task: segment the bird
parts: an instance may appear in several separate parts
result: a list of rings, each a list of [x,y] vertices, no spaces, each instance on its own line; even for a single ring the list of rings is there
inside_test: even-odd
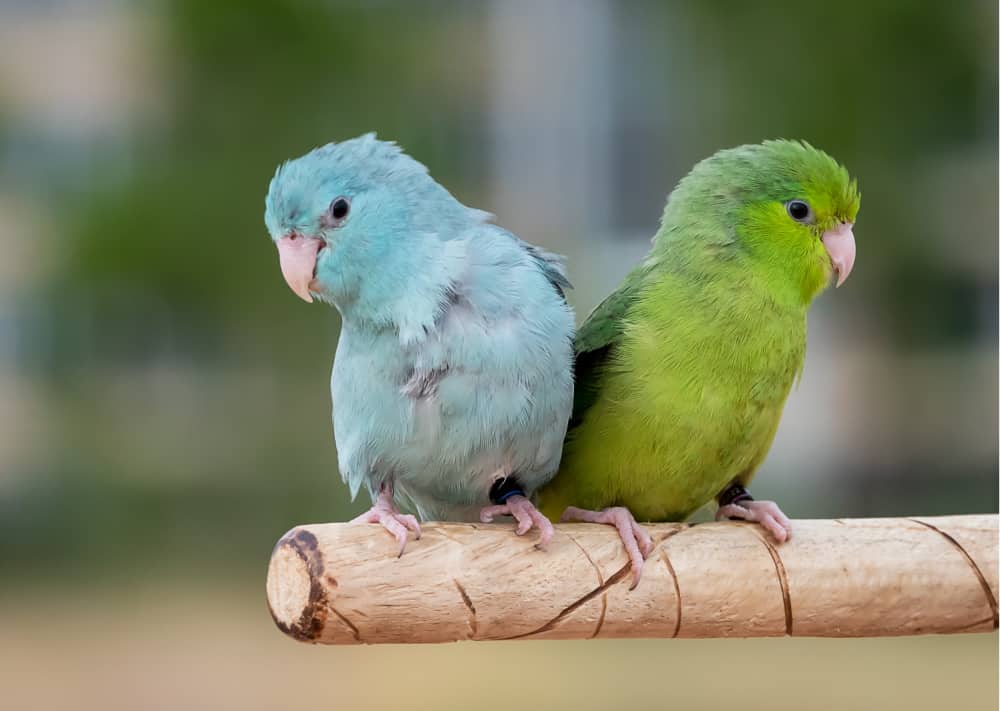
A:
[[[324,145],[278,166],[265,197],[265,224],[278,253],[281,272],[290,289],[306,302],[319,301],[336,307],[342,322],[331,373],[332,419],[339,471],[353,499],[364,486],[373,505],[353,523],[378,523],[396,538],[401,556],[409,538],[420,538],[420,520],[485,521],[508,514],[516,520],[519,535],[536,528],[542,547],[553,537],[553,524],[532,504],[533,493],[556,473],[573,401],[572,365],[575,318],[564,292],[570,287],[563,258],[524,241],[494,223],[492,214],[465,206],[430,176],[428,169],[394,143],[370,134]]]
[[[833,157],[803,141],[771,140],[722,150],[697,164],[670,194],[649,253],[581,325],[575,341],[576,397],[559,474],[537,495],[541,511],[554,518],[615,525],[631,560],[633,587],[639,583],[644,559],[653,549],[650,535],[637,521],[682,521],[714,498],[718,504],[716,519],[733,518],[756,522],[779,544],[791,536],[791,522],[775,502],[754,500],[747,488],[772,444],[788,394],[804,368],[807,314],[811,302],[831,283],[841,286],[853,269],[856,251],[853,227],[861,203],[857,183]]]

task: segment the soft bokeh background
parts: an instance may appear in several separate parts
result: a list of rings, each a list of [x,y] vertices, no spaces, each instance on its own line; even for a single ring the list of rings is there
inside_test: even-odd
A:
[[[802,137],[838,156],[857,176],[863,193],[856,269],[846,287],[823,297],[812,311],[807,369],[754,491],[799,517],[988,512],[997,511],[997,6],[987,0],[953,2],[613,2],[609,0],[443,2],[0,0],[0,706],[7,708],[494,708],[883,709],[996,708],[997,636],[855,641],[780,640],[465,644],[431,648],[324,649],[295,645],[274,630],[263,602],[263,573],[273,542],[296,522],[344,519],[367,504],[349,501],[336,473],[327,382],[339,322],[334,311],[301,303],[283,284],[262,220],[264,191],[276,164],[318,144],[371,131],[398,141],[464,202],[497,213],[502,225],[569,258],[581,319],[645,251],[669,190],[694,162],[720,148],[771,137]]]

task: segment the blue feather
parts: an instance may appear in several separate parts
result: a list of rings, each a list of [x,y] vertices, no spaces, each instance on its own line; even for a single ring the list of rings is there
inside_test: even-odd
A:
[[[323,238],[311,294],[339,309],[344,320],[332,372],[333,420],[340,472],[354,497],[363,485],[374,498],[384,482],[393,484],[398,503],[413,506],[423,519],[474,519],[496,477],[514,475],[530,493],[553,477],[557,469],[572,402],[572,343],[575,318],[562,293],[570,286],[561,260],[491,223],[492,215],[463,205],[430,177],[426,168],[396,147],[371,135],[326,145],[279,167],[267,194],[265,221],[273,240],[293,231]],[[323,223],[330,203],[341,195],[350,200],[350,217],[335,229]]]

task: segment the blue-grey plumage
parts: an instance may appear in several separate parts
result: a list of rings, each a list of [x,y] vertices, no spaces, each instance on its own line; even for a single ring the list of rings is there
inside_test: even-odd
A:
[[[468,520],[499,513],[516,515],[521,533],[536,524],[546,540],[552,528],[525,498],[556,474],[572,402],[573,314],[562,293],[569,286],[560,258],[536,248],[490,222],[491,214],[466,207],[430,177],[425,167],[397,148],[370,135],[326,145],[279,167],[267,194],[265,222],[280,254],[283,273],[294,291],[310,302],[312,297],[335,305],[344,320],[332,372],[333,417],[340,472],[354,497],[363,484],[372,496],[373,510],[362,520],[379,521],[405,543],[405,527],[419,528],[396,511],[395,504],[411,505],[423,519]],[[525,494],[491,507],[489,493],[496,481],[515,477]]]

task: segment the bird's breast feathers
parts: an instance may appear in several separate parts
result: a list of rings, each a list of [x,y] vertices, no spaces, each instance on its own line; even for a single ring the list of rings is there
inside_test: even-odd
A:
[[[485,314],[459,284],[451,290],[447,307],[422,338],[404,345],[392,331],[371,332],[356,329],[345,323],[338,346],[331,385],[334,409],[334,426],[342,474],[353,486],[372,466],[391,467],[394,475],[407,488],[468,487],[483,495],[497,470],[517,471],[529,487],[533,477],[550,477],[558,464],[572,395],[570,360],[572,325],[571,314],[558,324],[558,309],[546,316],[544,308],[532,316],[516,312]],[[556,322],[539,326],[537,319],[547,317]]]

